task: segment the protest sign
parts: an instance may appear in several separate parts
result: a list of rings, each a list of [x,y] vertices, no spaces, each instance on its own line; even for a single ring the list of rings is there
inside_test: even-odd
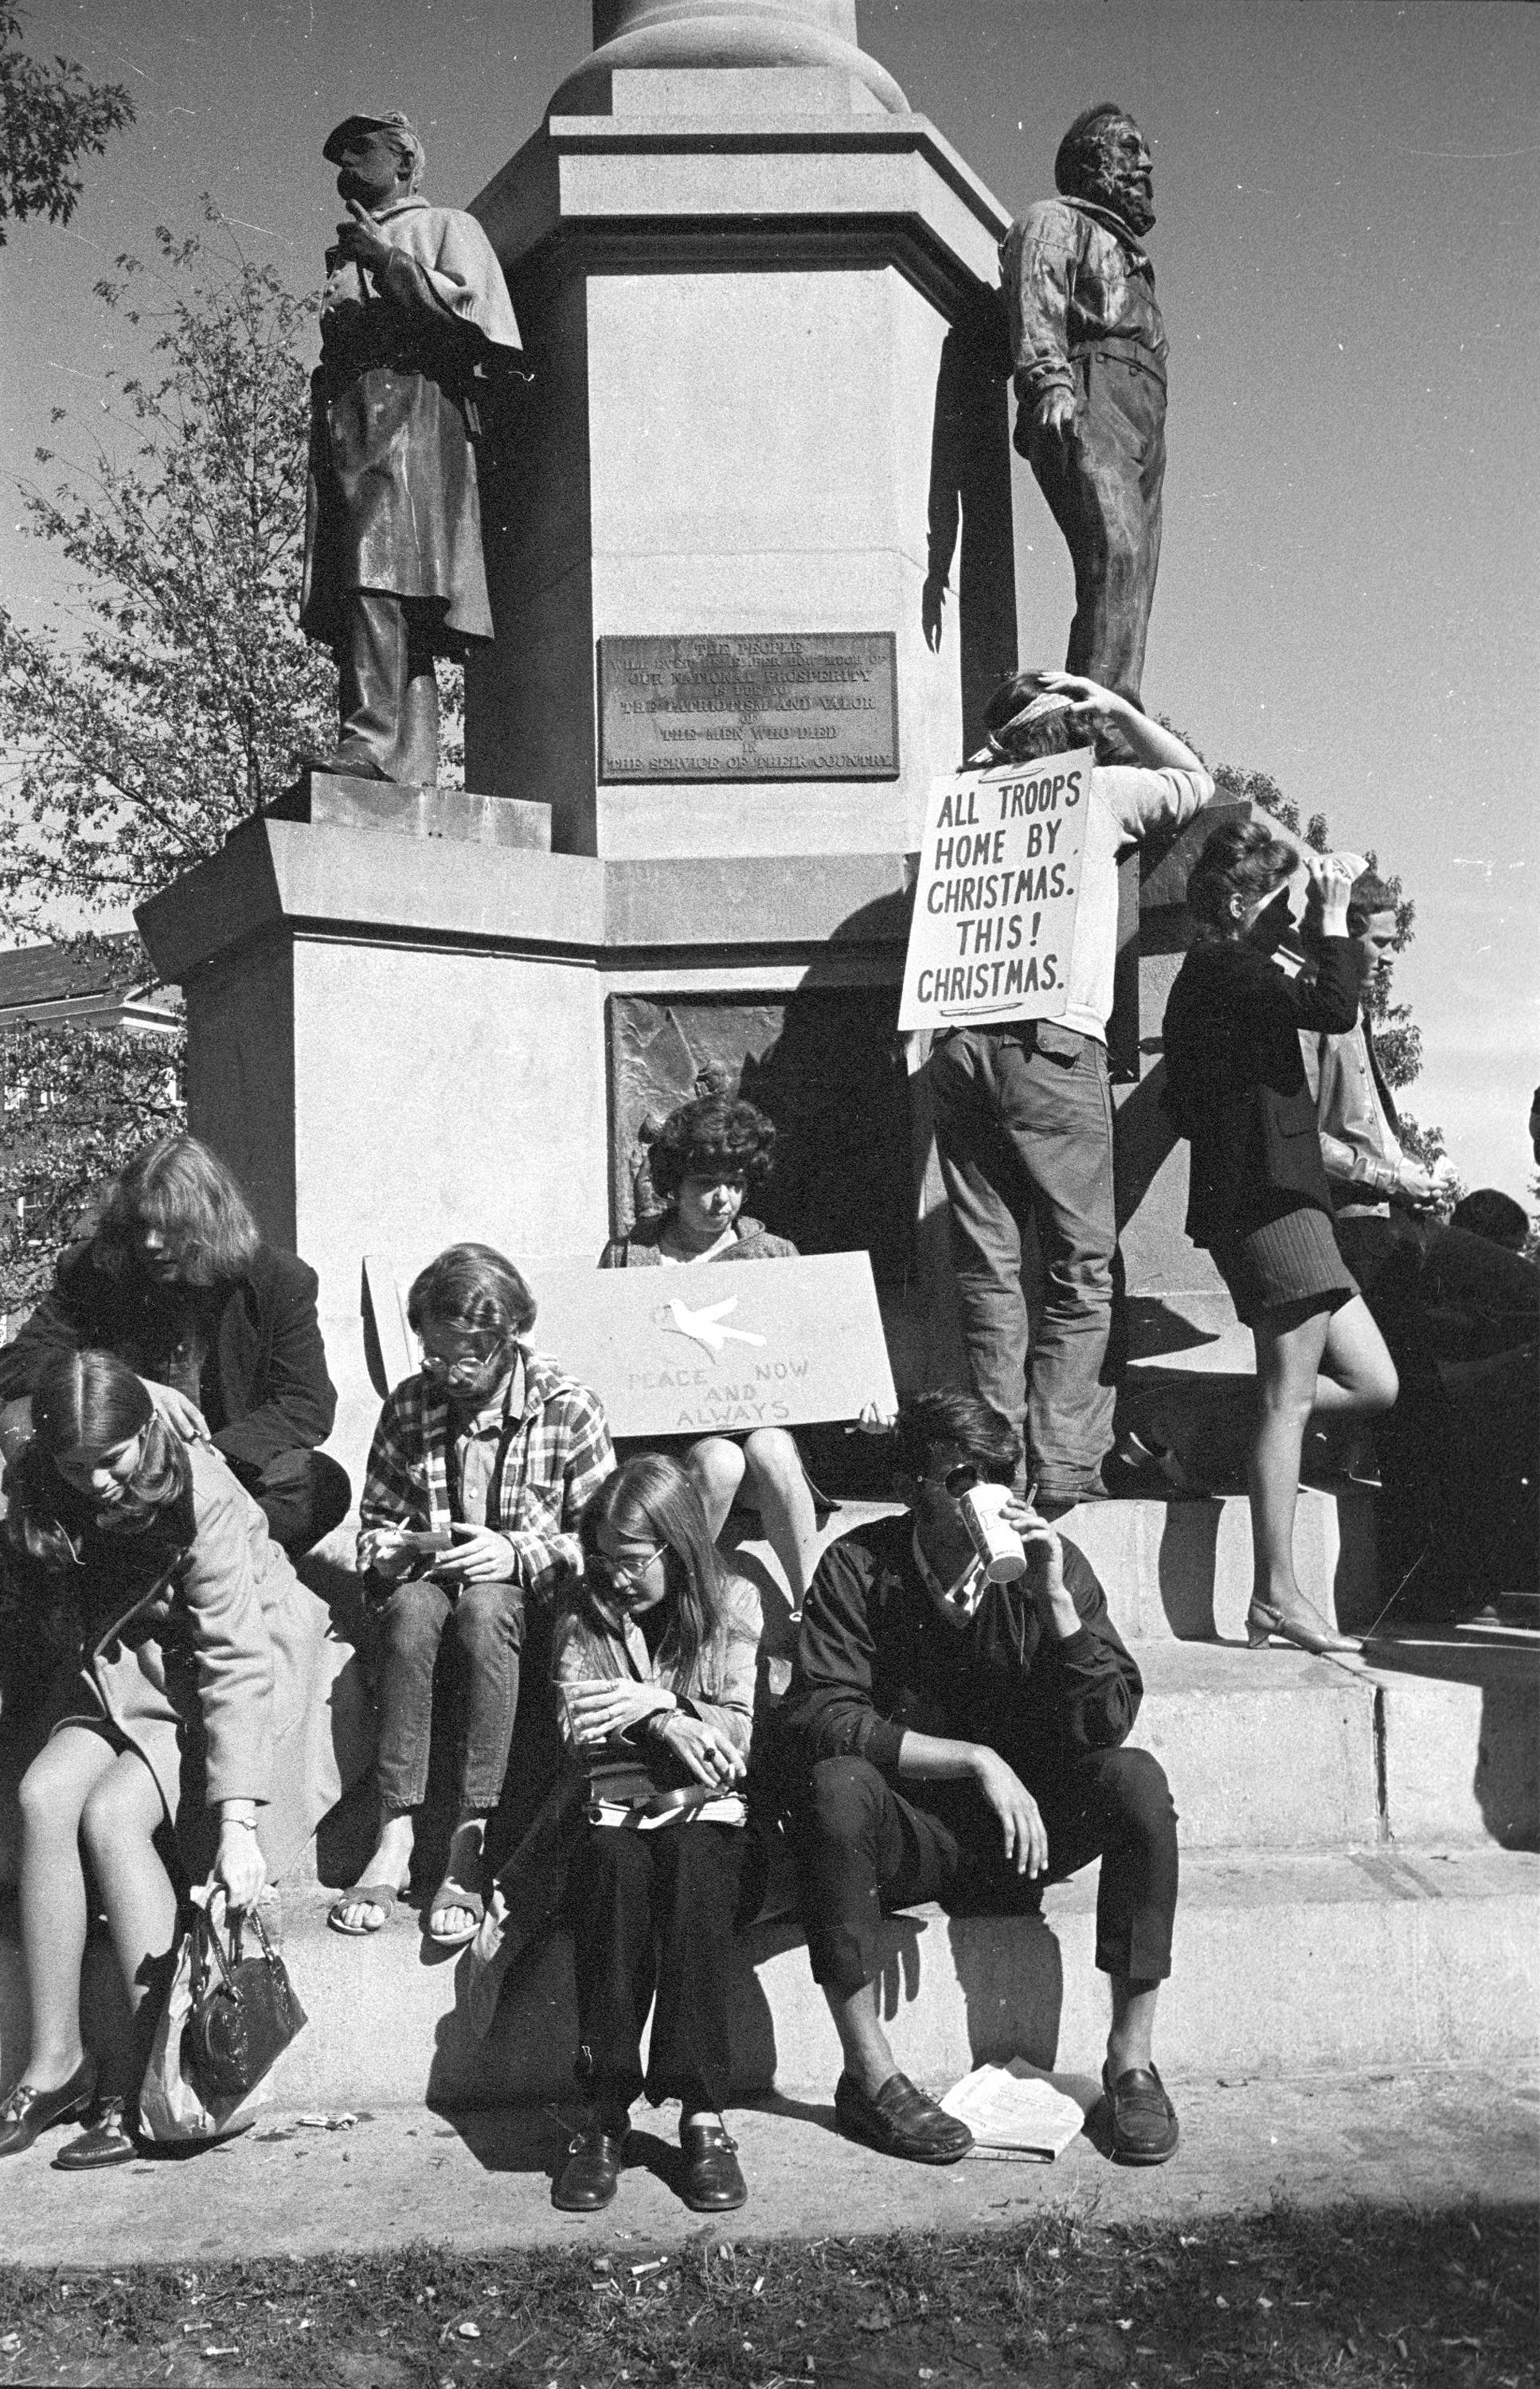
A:
[[[950,775],[934,783],[927,811],[898,1018],[900,1030],[1059,1016],[1064,1011],[1093,759],[1089,749],[1049,756],[1030,765],[1007,764]]]
[[[890,1412],[897,1399],[868,1255],[860,1252],[798,1258],[603,1271],[563,1262],[526,1270],[539,1308],[530,1341],[601,1398],[615,1436],[740,1434],[760,1426],[852,1420],[869,1401]]]

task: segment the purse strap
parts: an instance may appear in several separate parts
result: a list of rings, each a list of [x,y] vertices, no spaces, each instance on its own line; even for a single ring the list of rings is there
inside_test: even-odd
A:
[[[231,1935],[231,1953],[228,1957],[218,1928],[207,1908],[198,1910],[194,1943],[201,1962],[200,1971],[205,1979],[210,1970],[207,1961],[211,1955],[214,1968],[228,1989],[235,1991],[231,1971],[231,1957],[239,1964],[246,1922],[253,1924],[264,1961],[271,1967],[276,1960],[259,1910],[254,1907],[239,1912]]]

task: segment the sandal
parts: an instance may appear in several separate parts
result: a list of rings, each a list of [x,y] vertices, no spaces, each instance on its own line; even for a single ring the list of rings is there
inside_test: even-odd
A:
[[[365,1937],[384,1929],[390,1922],[395,1909],[402,1895],[402,1888],[385,1883],[370,1883],[357,1885],[340,1895],[328,1910],[327,1922],[331,1929],[350,1937]],[[357,1907],[375,1907],[384,1911],[377,1923],[350,1923],[345,1921],[347,1910]]]
[[[426,1933],[427,1939],[441,1948],[459,1948],[476,1937],[485,1912],[485,1905],[480,1894],[466,1888],[447,1875],[435,1894],[429,1908]],[[467,1926],[450,1932],[436,1928],[436,1920],[454,1910],[464,1910],[475,1920]]]

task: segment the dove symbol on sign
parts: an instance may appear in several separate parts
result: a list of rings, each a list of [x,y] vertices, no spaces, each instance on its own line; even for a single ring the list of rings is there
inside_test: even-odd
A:
[[[666,1304],[674,1322],[673,1331],[690,1337],[714,1356],[720,1352],[726,1341],[734,1340],[746,1345],[763,1347],[767,1341],[763,1335],[719,1324],[724,1315],[736,1308],[738,1297],[733,1297],[694,1312],[677,1298]]]

